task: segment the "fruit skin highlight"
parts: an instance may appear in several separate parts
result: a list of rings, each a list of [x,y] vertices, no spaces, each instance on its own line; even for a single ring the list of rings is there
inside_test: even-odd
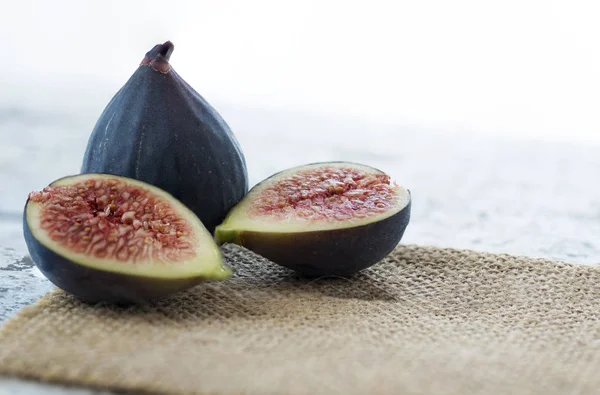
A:
[[[81,169],[81,173],[106,173],[124,176],[140,180],[156,186],[170,193],[193,211],[211,233],[224,218],[227,212],[244,196],[248,189],[248,179],[245,158],[236,138],[227,124],[216,110],[184,80],[179,76],[168,62],[175,45],[168,41],[156,46],[148,52],[135,72],[111,100],[99,118],[89,138]]]
[[[103,179],[118,180],[140,188],[151,193],[158,194],[172,206],[180,217],[185,219],[195,231],[195,239],[199,246],[197,257],[184,263],[189,265],[183,270],[156,267],[137,267],[129,263],[106,260],[102,263],[102,259],[65,251],[66,247],[61,246],[44,236],[38,218],[40,211],[39,204],[32,201],[31,196],[26,201],[23,217],[23,228],[25,241],[32,259],[41,272],[56,286],[86,302],[105,302],[119,304],[132,304],[141,303],[160,298],[192,287],[204,281],[229,279],[232,271],[224,265],[222,254],[214,242],[212,237],[193,213],[169,194],[150,185],[136,180],[104,174],[84,174],[61,178],[51,183],[48,187],[68,186],[80,181]],[[118,264],[129,265],[120,270]]]
[[[258,219],[248,219],[247,212],[253,201],[257,199],[267,183],[273,183],[279,178],[306,169],[333,166],[361,169],[375,175],[385,175],[381,171],[364,165],[348,162],[323,162],[296,167],[275,174],[253,187],[243,200],[230,212],[223,223],[216,228],[215,235],[218,244],[231,243],[241,245],[274,262],[310,277],[321,276],[349,276],[369,267],[385,258],[399,243],[409,222],[412,201],[410,191],[401,187],[397,189],[399,204],[390,212],[353,223],[353,219],[338,222],[331,225],[321,222],[308,223],[300,229],[291,229],[285,220],[262,221]]]

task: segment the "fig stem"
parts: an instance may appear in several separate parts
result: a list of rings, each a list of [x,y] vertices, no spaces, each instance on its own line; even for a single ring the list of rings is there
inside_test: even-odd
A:
[[[145,66],[149,65],[156,71],[167,74],[170,70],[169,59],[174,49],[174,45],[171,41],[167,41],[162,44],[157,44],[149,51],[145,55],[143,59],[140,64]]]
[[[167,41],[161,45],[157,53],[164,57],[168,62],[174,49],[174,45],[171,41]]]
[[[217,225],[215,232],[215,240],[218,245],[221,245],[225,243],[235,243],[233,244],[244,243],[238,232],[235,230],[228,229]]]

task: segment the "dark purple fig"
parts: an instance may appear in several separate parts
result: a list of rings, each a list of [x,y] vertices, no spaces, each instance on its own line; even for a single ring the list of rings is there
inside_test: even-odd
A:
[[[345,162],[325,162],[292,168],[276,174],[256,185],[230,212],[223,223],[216,227],[215,235],[218,244],[233,243],[241,245],[276,263],[290,268],[308,276],[349,276],[380,261],[392,251],[401,240],[410,218],[411,196],[408,190],[391,181],[390,176],[379,170],[360,164]]]
[[[226,214],[248,191],[247,173],[244,155],[234,135],[224,120],[210,104],[177,74],[168,61],[175,47],[170,41],[156,46],[146,54],[138,68],[107,105],[97,122],[90,136],[81,169],[81,173],[105,173],[134,178],[154,185],[170,193],[193,211],[212,234],[216,225],[222,221]]]
[[[58,179],[42,190],[29,195],[24,211],[24,236],[32,259],[44,275],[58,287],[88,302],[136,303],[158,298],[189,288],[205,280],[220,280],[229,278],[232,272],[224,265],[222,255],[211,235],[196,216],[184,205],[165,191],[137,180],[105,174],[84,174]]]

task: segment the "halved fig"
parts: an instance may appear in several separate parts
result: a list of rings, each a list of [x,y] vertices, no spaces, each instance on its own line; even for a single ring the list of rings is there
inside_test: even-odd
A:
[[[215,236],[218,244],[233,243],[241,245],[272,261],[309,276],[324,276],[329,275],[348,276],[377,263],[390,253],[400,241],[409,222],[410,216],[411,198],[409,190],[393,182],[388,175],[377,169],[360,164],[347,162],[323,162],[292,168],[276,174],[258,184],[232,209],[223,222],[216,229]]]
[[[112,175],[94,173],[66,177],[55,181],[41,191],[30,193],[24,211],[24,235],[31,257],[44,275],[58,287],[88,302],[136,303],[158,298],[189,288],[205,280],[219,280],[229,278],[232,272],[224,264],[220,250],[200,220],[188,208],[165,191],[141,181]]]

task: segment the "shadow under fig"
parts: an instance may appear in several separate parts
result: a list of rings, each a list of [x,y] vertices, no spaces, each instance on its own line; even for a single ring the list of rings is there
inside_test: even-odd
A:
[[[111,315],[114,319],[121,316],[134,317],[153,321],[159,315],[163,318],[170,318],[172,322],[180,322],[219,319],[251,319],[268,315],[279,314],[282,306],[290,310],[304,311],[300,304],[309,299],[323,300],[323,297],[341,300],[382,301],[392,302],[401,299],[397,284],[389,287],[383,282],[371,281],[372,272],[370,268],[346,278],[338,277],[328,277],[308,278],[259,256],[239,246],[225,246],[223,250],[228,265],[234,269],[234,275],[228,280],[202,283],[190,289],[159,300],[124,306],[101,303],[89,304],[58,290],[53,297],[68,298],[68,302],[87,309],[93,309],[95,313]]]

